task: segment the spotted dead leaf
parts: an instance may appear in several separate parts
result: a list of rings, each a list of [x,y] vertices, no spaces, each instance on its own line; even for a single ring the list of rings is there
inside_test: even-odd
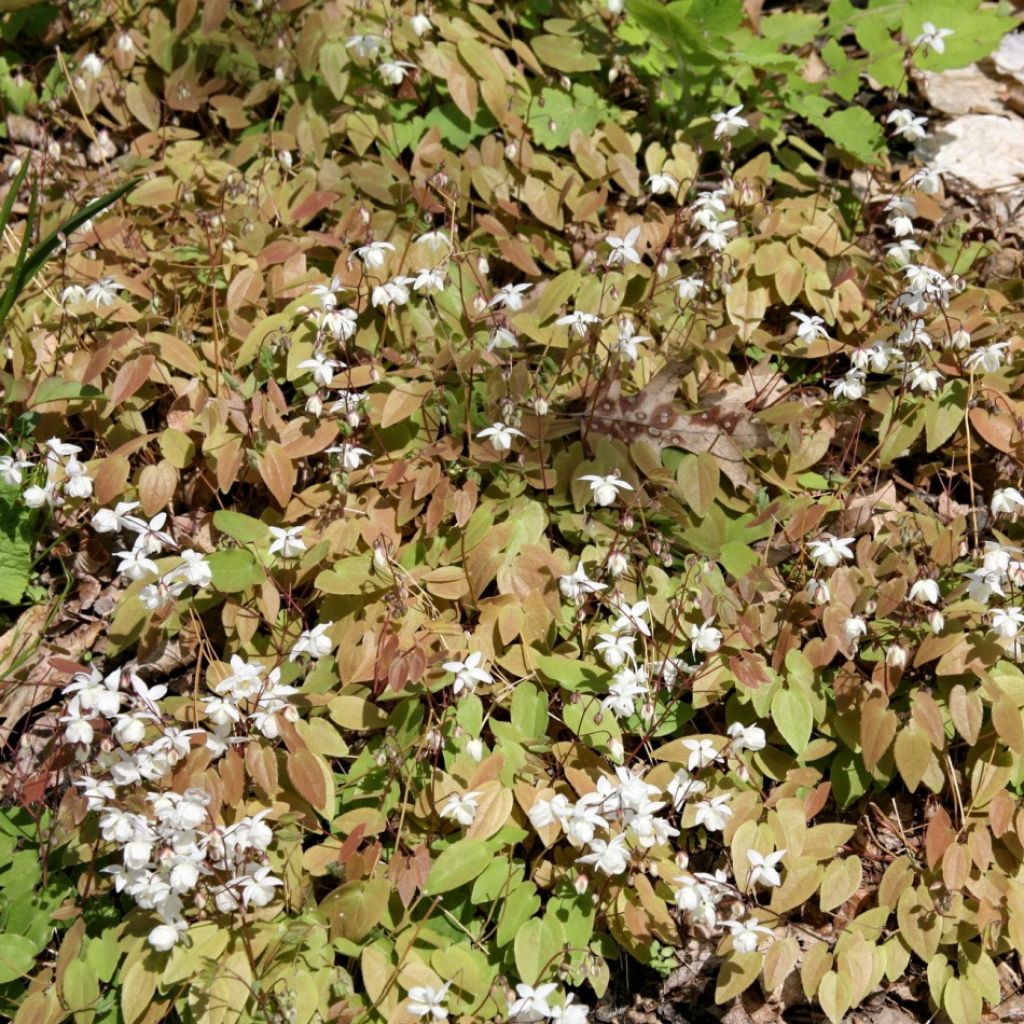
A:
[[[681,361],[673,360],[660,370],[639,393],[625,396],[621,394],[621,380],[616,378],[595,394],[592,409],[585,422],[592,430],[628,443],[643,441],[660,451],[667,447],[678,447],[694,453],[708,452],[716,459],[723,472],[737,488],[753,486],[753,480],[744,460],[744,451],[766,443],[768,436],[766,429],[752,418],[753,414],[746,404],[732,400],[723,392],[703,407],[688,413],[677,408],[674,399],[683,368]]]

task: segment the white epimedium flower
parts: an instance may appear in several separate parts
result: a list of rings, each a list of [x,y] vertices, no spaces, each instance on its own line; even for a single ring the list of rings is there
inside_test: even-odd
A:
[[[633,633],[638,632],[647,637],[653,635],[645,617],[649,611],[648,601],[642,600],[632,605],[623,600],[615,603],[615,609],[619,614],[611,627],[612,633]]]
[[[551,1006],[551,1019],[557,1024],[588,1024],[589,1018],[589,1009],[586,1005],[574,1003],[575,996],[570,992],[566,997],[563,1006]],[[609,0],[608,6],[612,13],[621,13],[621,0]],[[619,11],[613,11],[613,3],[619,4]]]
[[[473,692],[478,684],[482,683],[489,684],[493,682],[492,675],[483,667],[483,655],[479,652],[472,652],[462,661],[453,661],[442,664],[444,671],[454,673],[453,692],[456,697],[464,690],[468,692]]]
[[[91,518],[90,524],[95,531],[102,534],[118,532],[124,529],[133,529],[143,521],[129,514],[140,506],[140,502],[118,502],[113,509],[100,509]]]
[[[390,305],[399,306],[407,304],[410,299],[409,286],[414,284],[415,278],[408,276],[398,276],[373,288],[371,294],[371,303],[378,308],[386,307]]]
[[[167,952],[177,945],[181,938],[188,928],[187,923],[183,920],[178,920],[168,923],[163,923],[153,928],[147,936],[147,943],[158,952]]]
[[[714,654],[720,649],[723,639],[722,631],[713,625],[713,619],[708,619],[701,625],[689,624],[688,633],[691,644],[691,650],[695,653]]]
[[[641,232],[640,226],[636,226],[629,230],[625,236],[608,235],[606,241],[611,250],[607,259],[609,266],[623,265],[627,263],[641,264],[641,258],[635,247]]]
[[[618,339],[615,346],[615,350],[621,358],[630,363],[636,362],[639,357],[641,344],[653,339],[649,336],[635,334],[636,329],[632,319],[625,318],[620,322]]]
[[[345,472],[351,472],[360,468],[365,458],[372,457],[372,453],[368,450],[347,442],[341,445],[327,448],[325,454],[338,456],[338,460]]]
[[[599,641],[595,646],[595,651],[599,653],[608,668],[615,670],[624,665],[627,659],[632,660],[635,655],[634,648],[636,636],[611,633],[601,633],[599,637]]]
[[[566,599],[577,601],[584,595],[597,593],[608,588],[605,584],[589,579],[581,561],[572,574],[560,576],[559,587],[561,593]]]
[[[885,341],[878,341],[870,346],[861,348],[852,353],[851,362],[856,370],[864,372],[870,370],[877,373],[883,373],[887,371],[894,360],[896,350]]]
[[[705,245],[714,251],[721,252],[728,244],[730,238],[738,226],[737,220],[719,220],[701,233],[695,242],[695,246],[699,248]]]
[[[747,725],[737,722],[728,727],[727,734],[730,738],[732,749],[737,752],[748,750],[754,752],[763,750],[767,743],[765,731],[758,725]]]
[[[732,815],[733,811],[728,805],[730,798],[729,794],[723,794],[698,802],[695,806],[695,824],[702,825],[709,831],[720,831],[725,828]]]
[[[410,21],[410,25],[414,33],[421,38],[433,31],[433,26],[428,16],[421,12],[413,16]]]
[[[852,400],[858,400],[864,397],[866,389],[865,385],[866,375],[862,370],[853,368],[832,384],[832,393],[835,398],[844,398]]]
[[[886,247],[886,251],[887,255],[901,265],[907,264],[913,259],[915,254],[921,251],[921,246],[916,242],[908,238],[903,238],[899,242],[891,244]]]
[[[440,816],[453,819],[459,824],[465,827],[471,826],[477,814],[479,798],[482,795],[480,791],[471,791],[463,794],[454,793],[449,795],[439,811]]]
[[[1016,637],[1024,626],[1024,610],[1016,607],[999,608],[992,612],[991,623],[992,630],[1000,637],[1011,639]]]
[[[319,324],[337,341],[346,341],[351,339],[356,333],[358,326],[358,315],[355,310],[348,308],[341,309],[333,308],[325,312],[320,310],[315,311]]]
[[[82,303],[87,301],[85,287],[78,285],[69,285],[62,290],[59,297],[59,301],[62,307]]]
[[[535,987],[521,983],[516,985],[517,999],[510,1004],[508,1013],[510,1021],[527,1023],[553,1017],[553,1011],[547,1000],[557,989],[557,983],[546,983]]]
[[[414,240],[416,244],[422,244],[434,251],[438,251],[451,248],[451,241],[449,235],[445,230],[439,228],[427,232],[419,236]]]
[[[690,301],[697,297],[704,288],[704,283],[702,279],[697,276],[691,276],[676,280],[674,284],[678,296],[681,301]]]
[[[920,47],[928,48],[939,54],[943,54],[945,50],[945,39],[955,34],[953,29],[936,27],[932,22],[926,21],[922,24],[920,34],[912,40],[912,46],[915,50]]]
[[[692,776],[688,770],[680,768],[666,786],[666,791],[670,797],[675,811],[681,810],[685,802],[694,797],[702,795],[707,789],[707,783]]]
[[[304,530],[304,525],[298,526],[285,528],[272,526],[268,528],[272,539],[269,549],[270,555],[279,555],[286,560],[299,557],[308,548],[301,536]]]
[[[708,766],[720,758],[720,754],[713,740],[705,738],[687,738],[682,741],[683,746],[690,751],[687,762],[687,770],[692,772]]]
[[[276,895],[276,888],[284,885],[282,880],[273,876],[269,867],[264,866],[255,868],[252,872],[232,879],[230,886],[238,889],[238,897],[243,907],[263,907],[272,902]]]
[[[808,581],[806,588],[806,592],[809,601],[815,604],[822,605],[829,603],[831,599],[831,592],[827,583],[822,580],[813,578]]]
[[[104,67],[104,62],[97,54],[90,52],[83,57],[79,65],[81,71],[95,79],[101,75]]]
[[[613,681],[609,686],[608,695],[602,699],[601,706],[617,717],[625,717],[634,714],[636,698],[647,697],[646,672],[642,669],[635,671],[623,668],[614,676]]]
[[[666,172],[656,172],[647,178],[647,184],[652,195],[677,194],[679,187],[679,182],[670,174]]]
[[[922,579],[915,582],[911,587],[908,596],[910,600],[925,604],[937,604],[941,596],[938,583],[933,579]]]
[[[941,173],[931,168],[924,167],[918,170],[907,179],[906,185],[928,195],[937,195],[941,189],[942,181]]]
[[[586,336],[590,326],[601,322],[601,318],[596,315],[577,310],[556,320],[556,325],[568,326],[572,332],[581,338]]]
[[[741,130],[750,126],[744,117],[740,116],[743,109],[742,105],[737,105],[723,112],[718,112],[711,115],[711,120],[715,122],[714,137],[717,140],[734,137]]]
[[[1009,347],[1009,342],[995,342],[974,351],[964,361],[964,367],[973,370],[980,370],[989,373],[993,373],[999,370],[1005,361],[1007,351]]]
[[[593,500],[600,506],[604,507],[609,506],[616,501],[619,491],[632,491],[633,487],[618,475],[617,470],[603,476],[591,474],[581,476],[580,480],[590,484]]]
[[[475,436],[480,440],[489,439],[495,451],[501,453],[511,449],[513,437],[526,437],[521,430],[498,421],[494,423],[489,427],[478,432]]]
[[[321,307],[326,310],[335,309],[338,299],[338,293],[344,290],[339,277],[333,276],[329,284],[325,285],[319,284],[312,287],[311,293],[316,296]]]
[[[410,72],[416,70],[416,65],[407,61],[395,60],[381,62],[376,69],[382,81],[386,84],[396,86],[401,85]]]
[[[778,869],[786,853],[785,849],[764,855],[753,849],[748,849],[747,856],[750,867],[747,881],[748,887],[753,887],[759,884],[769,887],[775,887],[781,885],[781,878]]]
[[[909,386],[913,390],[929,394],[935,393],[945,378],[938,369],[929,369],[917,363],[909,363],[907,369]]]
[[[105,307],[112,306],[116,301],[122,288],[112,277],[106,276],[86,286],[85,297],[87,301],[96,305]]]
[[[497,326],[491,331],[486,348],[486,352],[492,352],[498,350],[506,350],[518,348],[518,341],[516,336],[508,327]]]
[[[805,344],[810,344],[819,338],[828,340],[829,336],[822,317],[795,311],[792,315],[797,324],[795,336]]]
[[[752,953],[758,951],[763,936],[772,937],[773,933],[768,928],[763,926],[752,916],[742,921],[725,921],[724,924],[732,931],[733,948],[740,953]]]
[[[446,285],[446,270],[443,266],[435,268],[425,268],[418,271],[413,283],[413,289],[417,291],[438,292],[443,291]]]
[[[917,216],[917,208],[913,198],[905,195],[898,195],[888,198],[884,208],[889,215],[887,222],[894,234],[898,238],[910,235],[914,232],[913,218]]]
[[[623,873],[627,868],[630,857],[630,852],[627,846],[627,836],[623,834],[618,834],[608,841],[596,838],[589,843],[589,853],[578,858],[578,863],[591,865],[604,874],[611,876]]]
[[[911,110],[901,108],[892,111],[887,115],[885,122],[893,127],[894,134],[902,137],[912,142],[917,142],[927,137],[926,126],[928,122],[928,118],[921,116],[915,116]]]
[[[1018,488],[1012,487],[995,489],[991,501],[991,510],[994,515],[1007,514],[1012,515],[1024,509],[1024,495]]]
[[[864,618],[860,616],[851,616],[845,620],[843,627],[843,631],[848,643],[855,644],[868,633],[868,625]]]
[[[380,36],[369,34],[361,34],[350,37],[345,46],[352,50],[359,58],[367,60],[372,59],[381,51],[383,40]]]
[[[308,655],[313,661],[330,655],[333,650],[334,644],[328,633],[334,624],[332,620],[318,624],[302,632],[291,649],[289,656],[289,661],[295,661],[303,655]]]
[[[355,254],[363,263],[367,269],[378,269],[384,266],[389,252],[395,252],[395,247],[392,243],[385,241],[376,241],[355,249]]]
[[[23,481],[23,471],[32,467],[32,463],[26,459],[15,456],[5,455],[0,458],[0,481],[10,487],[19,487]]]
[[[451,986],[452,982],[447,982],[439,988],[431,986],[414,986],[408,990],[408,1001],[405,1009],[415,1017],[439,1021],[448,1019],[448,1011],[444,1005],[448,991]]]
[[[839,565],[845,560],[853,560],[854,552],[851,546],[856,540],[852,537],[843,538],[829,537],[809,542],[807,551],[816,563],[828,567],[835,567]]]
[[[176,599],[181,596],[187,586],[186,582],[169,583],[165,580],[160,580],[153,584],[149,584],[140,591],[139,598],[142,603],[149,611],[154,612],[171,606]]]
[[[531,283],[508,284],[496,291],[487,304],[489,308],[506,308],[511,311],[519,311],[524,304],[525,294],[533,287]]]
[[[114,557],[119,559],[118,573],[134,581],[142,580],[149,574],[155,575],[159,573],[159,568],[145,550],[136,545],[133,549],[114,552]]]
[[[968,582],[968,599],[984,604],[993,596],[1005,597],[1006,595],[1003,589],[1003,573],[985,568],[981,568],[964,574]]]
[[[344,364],[336,360],[328,358],[318,352],[312,357],[298,363],[297,369],[310,371],[313,381],[321,387],[329,387],[336,372],[344,368]]]

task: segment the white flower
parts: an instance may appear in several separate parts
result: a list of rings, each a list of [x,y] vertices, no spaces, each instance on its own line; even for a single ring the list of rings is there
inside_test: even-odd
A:
[[[943,54],[945,50],[945,38],[954,34],[954,30],[946,28],[937,28],[931,21],[926,21],[922,24],[921,32],[912,42],[912,46],[916,49],[921,46],[929,48],[939,54]]]
[[[688,770],[680,768],[666,786],[666,792],[670,795],[674,809],[679,811],[685,802],[692,797],[701,795],[707,790],[707,783],[691,776]]]
[[[571,331],[581,338],[585,337],[590,325],[600,323],[601,318],[596,315],[577,310],[556,320],[557,325],[569,326]]]
[[[676,193],[679,187],[679,183],[672,175],[665,172],[656,172],[647,179],[647,183],[650,189],[652,195],[657,195],[671,193]]]
[[[601,702],[602,707],[610,711],[617,716],[628,716],[633,714],[635,710],[635,699],[647,695],[646,677],[643,670],[637,671],[623,669],[616,673],[612,683],[609,687],[609,694]]]
[[[411,19],[410,24],[414,32],[419,38],[432,32],[433,27],[428,16],[422,13],[418,13]]]
[[[346,442],[339,446],[334,446],[327,449],[325,453],[338,456],[344,470],[350,472],[360,468],[364,458],[369,457],[373,454],[369,450]]]
[[[552,1019],[559,1024],[587,1024],[589,1018],[587,1005],[574,1003],[574,993],[569,993],[566,997],[563,1007],[551,1006]]]
[[[631,363],[636,362],[639,356],[639,346],[645,342],[651,340],[650,336],[639,335],[635,334],[635,326],[631,320],[627,318],[621,321],[619,329],[619,336],[615,348],[621,357]]]
[[[798,311],[793,313],[793,319],[797,322],[796,335],[804,344],[810,344],[818,338],[828,339],[829,335],[825,327],[824,320],[820,316],[805,314]]]
[[[908,178],[906,184],[927,195],[936,195],[940,191],[942,180],[941,173],[931,168],[924,167],[918,170]]]
[[[118,572],[135,581],[143,579],[149,573],[157,574],[160,570],[156,564],[140,546],[137,545],[130,550],[119,551],[114,553],[114,557],[119,558]]]
[[[103,71],[104,63],[102,59],[94,53],[90,52],[83,57],[79,66],[82,71],[94,78],[98,78]]]
[[[901,264],[906,264],[913,258],[913,254],[921,250],[921,246],[917,243],[909,238],[905,238],[897,243],[890,244],[886,249],[886,254]]]
[[[414,278],[407,276],[398,276],[373,288],[371,295],[371,303],[377,307],[385,307],[389,305],[399,306],[408,303],[410,298],[409,285],[414,283]]]
[[[416,986],[409,989],[406,1010],[413,1015],[420,1018],[428,1016],[434,1020],[447,1020],[448,1011],[443,1004],[452,982],[447,982],[439,989],[429,986]]]
[[[148,933],[147,940],[150,946],[159,952],[166,952],[173,948],[179,941],[183,933],[187,931],[188,925],[184,920],[178,920],[173,922],[161,924],[155,927]]]
[[[844,621],[843,630],[846,639],[851,643],[855,643],[862,637],[867,635],[868,627],[866,622],[863,617],[857,616],[852,616]]]
[[[832,386],[832,393],[835,398],[846,398],[857,401],[865,395],[865,372],[854,368],[848,371],[845,376],[835,381]]]
[[[117,300],[121,287],[112,277],[106,276],[92,283],[86,288],[85,297],[88,302],[94,303],[98,306],[111,306]]]
[[[606,585],[589,579],[581,561],[572,574],[561,576],[559,580],[559,588],[564,598],[571,600],[578,600],[582,595],[598,593],[602,590],[606,589]]]
[[[91,520],[91,526],[98,533],[120,532],[121,530],[142,523],[138,518],[128,515],[141,505],[137,502],[120,502],[116,504],[114,509],[100,509],[93,516]]]
[[[766,734],[762,728],[756,725],[745,726],[737,722],[728,727],[727,734],[731,737],[733,749],[738,752],[743,750],[760,751],[766,747]]]
[[[22,499],[28,508],[39,508],[45,505],[58,506],[63,504],[63,500],[56,495],[56,483],[51,481],[44,486],[32,485],[25,489],[22,495]]]
[[[327,634],[334,624],[331,620],[319,624],[308,630],[304,630],[300,635],[293,646],[289,655],[289,660],[294,661],[304,654],[308,655],[314,660],[327,656],[333,651],[333,642]]]
[[[729,238],[738,226],[736,220],[725,220],[717,222],[712,226],[703,231],[697,239],[695,244],[698,248],[706,244],[710,248],[715,251],[722,251],[728,244]]]
[[[304,370],[310,370],[314,383],[325,388],[331,384],[335,371],[342,369],[344,365],[336,360],[327,358],[320,352],[311,357],[298,363],[297,369]]]
[[[616,578],[624,575],[629,570],[629,560],[624,552],[612,550],[608,556],[606,565],[608,572],[611,576]]]
[[[623,635],[611,633],[601,633],[600,642],[595,645],[595,651],[599,653],[607,666],[613,670],[620,668],[625,662],[627,658],[634,659],[634,651],[635,637],[630,635]]]
[[[307,549],[305,542],[300,538],[305,526],[301,525],[289,528],[269,527],[269,533],[273,539],[268,549],[271,555],[278,554],[284,559],[296,558]]]
[[[851,537],[843,538],[831,537],[810,542],[808,546],[808,552],[815,561],[827,567],[836,567],[844,560],[853,559],[854,553],[851,546],[856,539]]]
[[[732,932],[734,950],[740,953],[752,953],[757,951],[760,943],[760,935],[771,937],[772,933],[769,929],[759,924],[755,918],[751,917],[742,922],[732,921],[723,922]]]
[[[516,992],[518,997],[509,1007],[508,1013],[510,1021],[522,1022],[526,1024],[545,1018],[552,1018],[553,1012],[546,999],[558,988],[557,983],[546,983],[535,987],[521,983],[516,985]]]
[[[453,661],[442,664],[444,671],[453,673],[456,677],[453,684],[453,692],[457,697],[464,689],[472,693],[479,683],[492,683],[493,679],[490,673],[482,667],[483,655],[479,652],[472,652],[462,661]]]
[[[997,371],[1004,363],[1006,351],[1009,346],[1009,342],[994,342],[973,352],[964,360],[964,367],[970,369],[980,369],[985,372],[992,373]]]
[[[317,312],[322,326],[337,340],[348,340],[355,335],[358,325],[358,315],[355,310],[349,308],[341,309],[333,308],[324,313]]]
[[[909,384],[912,390],[917,390],[927,393],[935,393],[944,378],[938,369],[927,369],[916,363],[912,363],[908,365],[909,379]]]
[[[21,485],[23,478],[23,469],[31,468],[32,463],[26,459],[5,455],[0,458],[0,480],[9,487],[17,487]]]
[[[532,288],[531,283],[522,283],[505,285],[497,291],[488,303],[488,308],[495,308],[503,306],[512,311],[520,310],[524,303],[524,293]]]
[[[639,632],[648,637],[652,635],[649,627],[644,617],[649,612],[648,601],[641,601],[631,606],[625,600],[616,604],[616,609],[620,614],[611,627],[613,633],[628,633]]]
[[[640,227],[636,226],[628,231],[624,237],[612,235],[607,236],[606,240],[611,249],[607,262],[611,266],[627,263],[640,264],[641,258],[635,247],[640,235]]]
[[[395,251],[395,247],[392,243],[384,241],[370,243],[355,250],[355,255],[360,258],[366,267],[370,269],[378,269],[385,265],[388,251]]]
[[[480,739],[476,738],[468,741],[466,745],[466,753],[475,761],[479,763],[483,758],[485,751],[484,745]]]
[[[615,836],[609,841],[595,839],[589,844],[590,850],[588,854],[578,858],[578,863],[593,865],[598,870],[607,875],[617,875],[625,871],[629,861],[630,853],[626,847],[627,839],[626,835],[620,834]]]
[[[62,290],[59,297],[61,306],[64,307],[87,301],[85,287],[78,285],[70,285]]]
[[[1024,624],[1024,610],[1015,606],[993,610],[991,623],[993,631],[999,636],[1008,639],[1016,637]]]
[[[1002,575],[998,572],[983,568],[965,573],[965,577],[969,580],[968,595],[971,600],[985,604],[993,594],[1002,597],[1006,596],[1002,588]]]
[[[337,301],[337,293],[343,290],[340,280],[337,276],[334,276],[328,285],[316,285],[311,289],[312,294],[316,295],[322,308],[328,310],[335,308]]]
[[[283,881],[271,875],[269,867],[257,867],[254,872],[232,879],[230,884],[241,888],[240,897],[242,905],[246,907],[250,906],[261,907],[266,906],[274,899],[276,887],[283,886]]]
[[[991,510],[993,515],[1006,514],[1014,514],[1024,509],[1024,495],[1019,489],[1012,487],[1007,487],[994,490],[991,502]]]
[[[678,279],[675,283],[676,290],[679,298],[683,301],[689,301],[696,297],[704,287],[704,283],[697,275]]]
[[[829,603],[831,599],[831,593],[828,585],[825,581],[813,578],[808,581],[806,586],[806,590],[809,601],[820,605]]]
[[[915,582],[911,587],[908,596],[910,600],[928,604],[936,604],[940,598],[940,590],[937,581],[930,579],[922,579]],[[1024,504],[1024,498],[1021,503]]]
[[[419,236],[414,240],[418,244],[423,244],[434,250],[439,250],[451,247],[450,239],[446,231],[442,229],[434,229]]]
[[[912,142],[920,141],[927,136],[926,126],[929,119],[922,116],[915,117],[910,110],[903,108],[891,111],[885,119],[886,123],[892,125],[897,136],[901,136]]]
[[[497,453],[507,451],[511,448],[513,436],[524,437],[523,432],[499,421],[475,434],[478,439],[490,438],[492,446]]]
[[[413,290],[418,291],[443,291],[446,283],[446,272],[443,267],[433,268],[425,268],[418,271],[413,284]]]
[[[690,752],[687,763],[687,769],[691,772],[705,767],[715,762],[719,758],[719,753],[713,741],[708,738],[688,738],[681,742]]]
[[[363,59],[371,59],[377,55],[381,48],[382,41],[381,37],[370,34],[353,36],[348,39],[346,46],[354,51],[357,56]]]
[[[695,824],[702,825],[710,831],[720,831],[724,829],[732,815],[732,810],[728,805],[730,797],[727,793],[713,797],[709,800],[701,801],[695,806]]]
[[[396,60],[380,62],[377,69],[382,81],[386,84],[397,86],[401,84],[410,71],[415,70],[416,65],[407,61]]]
[[[478,809],[478,799],[481,794],[480,791],[471,791],[461,795],[454,793],[449,795],[445,804],[439,812],[440,816],[451,818],[466,827],[472,825]]]
[[[773,887],[781,885],[781,877],[777,869],[786,853],[785,849],[777,851],[766,856],[752,849],[748,849],[747,855],[750,866],[748,878],[748,885],[752,887],[758,884],[762,884],[768,887]]]
[[[580,480],[590,483],[593,498],[599,506],[608,506],[614,503],[618,496],[619,491],[631,491],[634,487],[619,476],[616,470],[604,476],[590,474],[581,476]]]
[[[725,137],[732,138],[742,129],[748,127],[748,121],[740,115],[743,105],[738,105],[723,112],[719,112],[711,115],[711,120],[715,122],[714,138],[719,140]]]
[[[723,639],[722,631],[713,626],[713,619],[708,619],[701,625],[689,624],[688,631],[692,651],[701,653],[712,654],[718,651]]]
[[[881,373],[887,370],[892,359],[895,351],[887,342],[879,341],[868,347],[862,347],[853,352],[851,356],[851,362],[856,370],[867,372],[868,368],[875,372]]]
[[[886,665],[893,668],[902,669],[906,666],[909,658],[909,653],[905,647],[899,644],[892,644],[886,649],[885,661]]]
[[[491,332],[488,343],[486,347],[487,352],[504,349],[513,349],[518,347],[518,342],[515,334],[508,328],[501,326],[497,326]]]

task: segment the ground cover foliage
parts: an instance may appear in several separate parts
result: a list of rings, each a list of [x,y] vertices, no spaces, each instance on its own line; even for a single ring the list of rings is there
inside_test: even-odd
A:
[[[0,1012],[22,1024],[281,1021],[606,1020],[665,978],[673,1020],[778,1021],[800,1012],[838,1021],[862,1003],[973,1024],[1014,993],[1024,937],[1024,678],[1022,652],[1020,281],[1007,275],[998,233],[961,219],[943,181],[915,163],[912,144],[930,129],[913,87],[916,70],[959,67],[990,54],[1015,23],[1008,9],[966,0],[771,5],[725,0],[412,4],[190,0],[177,4],[3,5],[0,93],[6,114],[0,547],[5,764],[0,829]]]

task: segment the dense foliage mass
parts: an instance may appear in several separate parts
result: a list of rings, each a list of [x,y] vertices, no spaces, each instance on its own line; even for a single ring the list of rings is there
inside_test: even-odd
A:
[[[679,1004],[767,1022],[808,1001],[833,1021],[886,991],[919,1016],[973,1024],[1010,992],[1024,933],[1024,606],[1021,282],[1004,276],[995,234],[956,219],[942,180],[912,157],[930,122],[914,97],[917,72],[959,67],[990,54],[1015,23],[1001,7],[965,0],[762,4],[729,0],[532,0],[528,3],[290,0],[3,5],[0,93],[6,114],[0,559],[4,808],[0,813],[0,1011],[20,1023],[555,1021],[578,1024],[668,980]]]

